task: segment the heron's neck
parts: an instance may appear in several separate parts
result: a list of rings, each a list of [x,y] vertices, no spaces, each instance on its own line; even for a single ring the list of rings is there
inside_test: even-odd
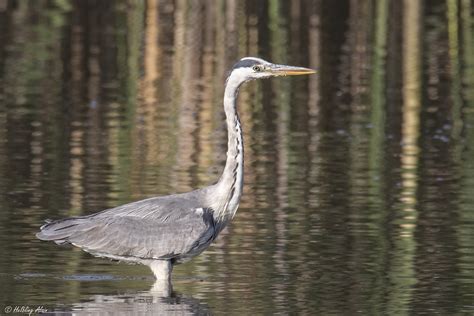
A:
[[[219,200],[216,212],[216,217],[222,221],[227,221],[233,218],[238,208],[243,186],[243,171],[244,159],[243,161],[244,149],[243,138],[241,125],[236,108],[238,89],[241,83],[231,76],[228,80],[224,96],[224,108],[225,112],[228,137],[228,143],[226,163],[224,170],[216,186],[218,190]]]

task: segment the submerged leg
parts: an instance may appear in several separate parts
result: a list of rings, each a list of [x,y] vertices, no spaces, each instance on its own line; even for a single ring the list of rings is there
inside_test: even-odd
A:
[[[164,297],[170,297],[172,290],[171,277],[172,267],[172,263],[167,260],[155,260],[150,263],[149,266],[153,272],[156,278],[156,280],[150,292],[157,296]]]

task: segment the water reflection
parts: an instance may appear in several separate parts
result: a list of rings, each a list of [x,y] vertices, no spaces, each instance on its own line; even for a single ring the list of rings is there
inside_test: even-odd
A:
[[[71,309],[71,314],[81,313],[83,311],[89,313],[122,313],[139,314],[162,315],[210,315],[212,314],[207,305],[203,304],[198,300],[191,297],[181,296],[169,298],[156,297],[151,295],[144,294],[134,295],[126,295],[112,295],[110,296],[98,295],[91,297],[90,301],[82,303],[74,304]],[[62,313],[62,310],[55,310]]]
[[[473,1],[276,1],[124,1],[0,1],[0,247],[0,296],[0,305],[27,303],[71,311],[76,308],[106,310],[118,300],[113,310],[133,310],[153,283],[146,267],[113,264],[70,248],[60,248],[34,240],[34,234],[44,219],[87,214],[125,202],[155,195],[185,191],[214,182],[224,163],[226,141],[221,101],[226,71],[235,60],[244,55],[257,55],[272,61],[318,68],[318,76],[275,80],[249,84],[241,90],[239,106],[246,140],[246,184],[240,210],[231,226],[222,233],[214,246],[191,262],[176,269],[176,299],[160,302],[198,314],[193,306],[219,313],[386,314],[460,314],[472,312],[473,278],[473,224],[474,72]],[[111,276],[113,280],[87,281],[68,278],[77,275]],[[93,303],[101,294],[108,304]]]
[[[55,307],[49,307],[42,306],[50,313],[67,314],[98,313],[131,313],[133,314],[142,313],[154,315],[206,315],[211,314],[211,310],[207,304],[196,298],[182,293],[174,292],[170,295],[162,296],[161,289],[157,292],[156,284],[149,290],[142,290],[146,285],[151,282],[151,278],[134,278],[114,277],[113,275],[99,274],[81,274],[58,276],[59,275],[36,274],[23,274],[15,277],[15,280],[19,283],[25,281],[28,283],[34,282],[39,284],[44,280],[54,279],[58,282],[73,283],[89,286],[82,286],[79,293],[80,297],[70,298],[64,298],[69,304],[59,304]],[[183,281],[178,280],[178,284]]]

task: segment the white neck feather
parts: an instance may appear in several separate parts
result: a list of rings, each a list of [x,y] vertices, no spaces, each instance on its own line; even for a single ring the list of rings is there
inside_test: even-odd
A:
[[[216,197],[217,201],[213,201],[215,213],[215,216],[219,221],[226,222],[232,219],[238,208],[243,187],[244,149],[243,139],[241,125],[236,108],[237,95],[239,87],[245,80],[243,72],[234,70],[228,79],[224,97],[224,107],[226,118],[228,137],[227,159],[223,172],[216,186],[217,191]]]

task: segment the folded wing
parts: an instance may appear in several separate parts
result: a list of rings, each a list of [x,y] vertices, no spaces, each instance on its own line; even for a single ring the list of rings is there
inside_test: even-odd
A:
[[[84,217],[75,217],[56,221],[45,224],[37,235],[38,239],[54,241],[59,244],[70,243],[82,249],[95,255],[121,260],[136,261],[151,259],[165,259],[182,261],[200,253],[209,245],[216,236],[216,231],[211,211],[203,208],[174,210],[173,212],[164,212],[162,208],[145,210],[143,204],[139,212],[125,212],[119,209],[117,211],[111,210]],[[147,213],[151,216],[143,216]]]

